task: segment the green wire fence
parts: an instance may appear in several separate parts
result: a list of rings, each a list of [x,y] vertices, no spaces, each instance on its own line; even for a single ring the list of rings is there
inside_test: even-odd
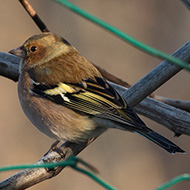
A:
[[[120,38],[126,42],[146,53],[164,60],[165,59],[181,67],[186,69],[186,70],[190,71],[190,66],[185,62],[172,56],[160,51],[145,44],[133,38],[122,31],[111,25],[105,22],[97,17],[90,14],[89,13],[70,2],[66,0],[53,0],[55,1],[66,8],[83,17],[107,30]]]
[[[164,190],[176,184],[177,183],[182,182],[180,181],[190,180],[190,174],[185,174],[178,176],[167,182],[159,187],[160,188],[154,189],[157,190]]]
[[[22,169],[43,168],[47,168],[52,169],[58,167],[62,167],[69,166],[78,171],[88,176],[98,183],[102,186],[109,190],[115,190],[117,189],[113,187],[98,177],[97,176],[95,173],[97,173],[97,170],[92,166],[86,162],[79,158],[74,156],[72,156],[67,159],[67,160],[59,162],[54,162],[38,164],[32,164],[20,165],[10,166],[0,167],[0,172],[4,171],[17,170]],[[78,166],[79,163],[94,172],[94,173],[91,172]]]
[[[78,171],[88,176],[96,182],[102,186],[109,190],[115,190],[117,189],[113,187],[98,177],[95,173],[97,173],[97,170],[91,165],[79,158],[74,156],[72,156],[67,159],[67,160],[59,162],[53,162],[40,164],[36,164],[18,165],[12,166],[0,167],[0,172],[4,171],[17,170],[22,169],[43,168],[47,168],[52,169],[58,167],[64,167],[68,166],[71,167],[77,171]],[[174,178],[168,182],[164,184],[155,190],[164,190],[182,181],[189,180],[190,180],[190,174],[184,174]],[[87,168],[93,172],[91,172],[78,166],[79,163]]]

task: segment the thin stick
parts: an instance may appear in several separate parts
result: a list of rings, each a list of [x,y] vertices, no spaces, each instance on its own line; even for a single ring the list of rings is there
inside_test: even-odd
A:
[[[33,20],[42,32],[49,32],[49,30],[44,23],[40,18],[36,12],[27,0],[19,0],[19,1],[23,6]]]
[[[156,95],[155,93],[152,98],[154,98],[154,99],[164,103],[180,109],[183,110],[190,112],[190,101],[187,101],[175,99],[168,98]]]

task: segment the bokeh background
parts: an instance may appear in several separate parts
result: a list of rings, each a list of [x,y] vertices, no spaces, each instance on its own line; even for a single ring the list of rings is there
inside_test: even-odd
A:
[[[175,176],[185,173],[190,173],[190,166],[189,162],[190,158],[190,137],[182,135],[180,138],[174,138],[172,132],[160,125],[142,116],[147,125],[166,136],[187,151],[187,155],[171,155],[152,143],[137,135],[121,131],[114,130],[110,130],[101,136],[80,154],[80,157],[92,164],[100,171],[100,176],[114,186],[122,190],[152,190]],[[135,49],[97,26],[67,10],[54,2],[50,0],[32,0],[31,3],[51,31],[63,36],[71,43],[88,59],[131,84],[133,84],[155,67],[161,61]],[[167,53],[171,53],[181,46],[190,39],[190,14],[184,5],[178,0],[111,0],[107,1],[103,0],[72,0],[72,2],[137,39]],[[23,113],[19,104],[17,93],[17,84],[1,76],[0,80],[1,94],[0,101],[0,149],[1,155],[0,166],[28,163],[33,163],[40,159],[54,141],[37,130],[28,120]],[[18,1],[7,0],[0,3],[0,51],[6,52],[20,45],[30,36],[40,32]],[[69,190],[90,190],[104,189],[87,177],[74,171],[74,170],[67,168],[56,177],[29,188],[32,190],[42,189]],[[190,74],[186,71],[182,71],[157,90],[156,94],[172,98],[187,100],[190,98]],[[190,182],[186,181],[172,187],[173,190],[182,189],[190,189]],[[15,173],[15,172],[8,172],[0,173],[0,181]]]

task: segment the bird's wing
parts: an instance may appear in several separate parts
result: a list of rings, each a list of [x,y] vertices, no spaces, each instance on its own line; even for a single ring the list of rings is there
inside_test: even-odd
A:
[[[111,120],[115,122],[126,124],[132,127],[132,128],[137,127],[144,126],[144,124],[136,114],[132,110],[127,104],[125,100],[118,94],[116,90],[107,83],[106,80],[98,77],[96,77],[95,80],[89,79],[76,84],[77,83],[63,83],[61,82],[57,85],[43,85],[38,83],[34,83],[33,86],[34,86],[33,91],[34,93],[51,101],[57,104],[65,106],[81,114],[86,114],[97,117]],[[135,129],[130,129],[133,130]]]

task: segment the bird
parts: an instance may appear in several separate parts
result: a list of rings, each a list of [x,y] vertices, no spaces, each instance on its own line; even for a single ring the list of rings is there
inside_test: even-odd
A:
[[[122,97],[108,82],[91,62],[81,55],[77,49],[73,46],[64,38],[56,34],[49,32],[45,32],[31,37],[25,41],[23,45],[8,52],[22,58],[19,68],[18,93],[21,106],[28,119],[42,132],[50,137],[63,142],[68,141],[73,143],[77,143],[85,142],[92,138],[96,138],[110,128],[136,133],[150,140],[173,155],[175,152],[182,153],[186,153],[181,148],[146,126],[146,125],[133,110]]]

